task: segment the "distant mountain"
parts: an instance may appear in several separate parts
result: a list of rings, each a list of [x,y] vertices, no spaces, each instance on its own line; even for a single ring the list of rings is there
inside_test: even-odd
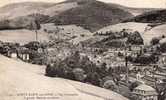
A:
[[[55,23],[57,25],[62,25],[75,24],[83,27],[91,31],[95,31],[106,26],[118,23],[128,18],[132,17],[134,16],[130,13],[114,6],[112,6],[109,4],[108,4],[101,2],[93,0],[88,1],[84,2],[77,2],[79,6],[63,12],[58,15],[52,17],[46,22],[51,23]]]
[[[29,2],[17,3],[9,4],[5,6],[0,8],[0,20],[7,19],[11,19],[22,16],[25,16],[37,13],[40,14],[51,16],[56,15],[66,10],[68,10],[74,7],[77,7],[77,3],[75,2],[70,2],[64,1],[66,2],[56,3],[52,3],[36,2]]]
[[[38,20],[40,23],[44,23],[46,19],[47,20],[48,20],[50,16],[56,15],[64,11],[72,8],[77,6],[77,3],[75,2],[70,2],[56,3],[58,4],[52,3],[34,2],[24,2],[22,3],[18,3],[10,4],[0,8],[0,30],[12,29],[16,29],[29,28],[30,25],[34,20]]]
[[[107,3],[111,5],[110,6],[119,8],[131,13],[132,14],[136,16],[137,15],[139,15],[143,13],[155,10],[159,10],[161,8],[136,8],[123,6],[119,4],[111,3]],[[67,3],[71,2],[69,3],[73,2],[77,2],[78,4],[83,3],[92,2],[95,0],[67,0],[65,1],[66,3],[69,2]],[[64,2],[63,1],[63,3],[64,3]]]
[[[48,3],[38,2],[25,2],[21,3],[17,3],[9,4],[5,6],[0,8],[0,18],[1,18],[0,20],[9,19],[15,18],[17,17],[29,15],[35,13],[39,13],[43,11],[41,10],[44,10],[48,8],[49,7],[51,7],[55,5],[55,4]]]
[[[120,8],[119,8],[112,4],[112,5],[101,2],[94,0],[67,0],[67,1],[56,4],[38,2],[30,2],[20,3],[10,4],[1,8],[0,9],[0,29],[9,29],[22,28],[26,28],[27,24],[32,22],[34,20],[28,20],[36,18],[39,22],[44,23],[54,23],[57,25],[65,25],[74,24],[82,27],[91,31],[95,31],[106,26],[118,23],[128,18],[132,17],[134,16],[130,13]],[[20,24],[18,26],[17,22],[18,23]],[[5,24],[3,24],[4,22],[5,20]],[[11,25],[12,22],[12,27]]]
[[[106,34],[106,33],[111,31],[114,32],[121,32],[124,28],[125,30],[125,31],[129,33],[132,32],[137,31],[141,33],[145,33],[144,32],[148,26],[148,23],[142,23],[132,22],[128,22],[126,23],[120,23],[115,25],[111,25],[103,28],[97,31],[99,33]]]
[[[149,31],[148,31],[143,34],[142,35],[142,36],[144,40],[145,44],[148,44],[146,45],[150,44],[150,41],[154,38],[158,38],[165,37],[166,35],[166,24],[162,24],[164,25],[159,25],[153,28]],[[162,43],[164,41],[165,43],[166,38],[162,39],[164,40],[161,39]]]
[[[135,16],[143,14],[143,13],[152,11],[156,10],[160,10],[160,8],[136,8],[123,6],[118,4],[110,3],[111,6],[117,7],[126,11],[129,12]]]
[[[129,19],[124,22],[134,22],[149,23],[161,23],[166,22],[166,9],[162,9],[160,10],[156,10],[148,12],[146,12],[142,14],[135,17]]]

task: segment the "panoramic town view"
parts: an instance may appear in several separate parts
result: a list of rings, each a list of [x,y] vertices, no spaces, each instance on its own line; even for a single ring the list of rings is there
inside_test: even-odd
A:
[[[151,7],[146,5],[142,7],[122,5],[122,3],[112,2],[104,2],[108,0],[66,0],[59,2],[44,2],[39,0],[39,2],[13,2],[0,7],[0,100],[166,100],[166,8],[158,6]]]

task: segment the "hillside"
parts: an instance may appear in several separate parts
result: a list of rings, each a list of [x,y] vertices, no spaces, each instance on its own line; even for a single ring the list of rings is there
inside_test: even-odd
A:
[[[26,20],[31,18],[35,18],[38,20],[42,23],[54,23],[58,25],[68,25],[73,24],[81,26],[86,29],[90,30],[91,31],[95,31],[108,25],[114,24],[118,23],[127,18],[132,17],[132,14],[117,7],[116,6],[93,0],[69,0],[64,2],[56,4],[42,3],[30,3],[32,2],[24,3],[20,3],[12,4],[2,7],[0,11],[1,18],[0,23],[1,26],[0,29],[6,29],[6,27],[9,29],[26,28],[25,26],[29,23],[33,21],[31,20]],[[10,23],[12,23],[14,19],[15,24],[17,24],[17,19],[25,19],[27,23],[24,23],[24,21],[19,25],[22,27],[15,27],[13,28]],[[7,25],[5,24],[7,26],[4,26],[3,21],[6,21],[4,20],[8,20]]]
[[[43,10],[41,13],[42,14],[52,16],[57,15],[63,12],[76,7],[78,6],[77,2],[64,2],[56,4],[55,5]]]
[[[148,26],[152,24],[148,23],[144,23],[132,22],[127,22],[125,23],[120,23],[115,25],[111,25],[103,28],[97,31],[99,33],[106,34],[106,32],[111,32],[109,31],[116,32],[120,32],[124,29],[126,29],[125,31],[129,33],[131,32],[138,31],[143,39],[144,40],[144,44],[146,45],[150,45],[151,40],[154,38],[161,38],[162,36],[166,36],[166,24],[162,23],[164,24],[158,24],[158,25],[154,27],[152,27]],[[165,38],[161,40],[161,42],[165,42],[166,39]],[[102,38],[101,36],[100,38]]]
[[[129,33],[131,32],[138,31],[143,39],[144,40],[144,44],[146,45],[150,45],[151,40],[156,37],[157,38],[164,36],[166,36],[166,24],[160,24],[162,25],[158,24],[158,25],[154,27],[150,27],[149,25],[150,25],[149,23],[145,23],[131,22],[127,22],[125,23],[121,23],[114,25],[109,26],[101,29],[96,32],[100,33],[102,32],[103,34],[107,34],[105,33],[110,31],[115,32],[120,32],[124,29],[126,29],[125,31]],[[163,40],[161,40],[161,42],[165,41],[165,39]]]
[[[28,28],[28,27],[36,18],[40,23],[44,23],[47,19],[48,20],[50,16],[53,16],[58,14],[62,12],[70,9],[74,7],[77,7],[77,3],[75,2],[64,2],[55,4],[53,3],[34,2],[33,2],[24,2],[22,3],[18,3],[10,4],[0,8],[0,28],[1,30],[12,29],[17,29]]]
[[[146,12],[142,14],[127,20],[124,22],[131,22],[131,21],[135,22],[150,23],[161,23],[166,22],[166,9],[162,9],[160,10],[156,10],[148,12]]]
[[[150,40],[151,42],[152,38],[157,37],[158,38],[164,36],[166,36],[166,24],[162,24],[164,25],[160,25],[153,28],[149,31],[148,31],[143,34],[142,35],[142,36],[144,39],[145,44],[150,44]],[[164,40],[165,40],[165,39],[164,38]],[[161,41],[162,41],[162,40],[161,39]]]
[[[143,33],[145,30],[147,26],[148,28],[148,23],[143,23],[131,22],[127,22],[125,23],[121,23],[113,25],[108,26],[101,29],[96,32],[100,32],[105,33],[108,31],[117,32],[123,31],[121,30],[126,29],[127,32],[132,32],[137,31]]]
[[[0,40],[4,42],[14,42],[14,43],[16,42],[21,44],[25,44],[31,42],[31,41],[35,41],[36,39],[35,40],[36,35],[34,31],[32,31],[24,29],[19,29],[21,30],[6,30],[0,31]],[[38,35],[39,41],[44,42],[44,41],[48,41],[49,40],[48,35],[48,34],[40,30],[38,33]]]
[[[6,100],[27,100],[27,98],[44,98],[44,97],[53,100],[57,99],[58,100],[86,100],[84,99],[93,100],[104,100],[108,99],[115,100],[128,100],[128,99],[114,92],[97,87],[89,85],[82,83],[72,81],[59,78],[51,78],[44,76],[44,72],[45,66],[41,66],[35,65],[30,64],[19,61],[13,60],[0,55],[0,60],[1,58],[0,65],[0,84],[1,88],[0,91],[1,99]],[[101,92],[96,92],[96,91],[100,91]],[[49,100],[47,99],[45,99],[45,100]]]
[[[154,22],[149,20],[147,21],[143,19],[149,19],[152,13],[158,15],[154,18],[155,22],[161,22],[164,20],[165,10],[161,10],[152,8],[146,9],[148,8],[133,8],[122,6],[117,4],[109,3],[105,3],[94,0],[66,0],[66,1],[59,3],[54,3],[34,2],[27,2],[10,4],[0,8],[0,29],[13,29],[26,28],[25,26],[33,21],[28,19],[35,18],[38,20],[42,23],[54,23],[58,25],[66,25],[73,24],[81,26],[93,32],[102,28],[109,25],[116,24],[124,20],[128,21],[145,22]],[[161,18],[159,18],[160,14],[164,15],[163,16],[163,19],[160,21],[156,21]],[[5,21],[7,20],[9,21],[7,25],[5,24],[4,26],[3,21]],[[16,27],[16,26],[18,22],[20,27]],[[135,17],[133,15],[139,15]],[[26,24],[25,22],[24,20],[26,20]],[[12,23],[12,27],[10,23]],[[8,28],[3,28],[6,27]]]
[[[69,42],[72,42],[73,44],[77,44],[81,41],[85,40],[91,37],[92,37],[93,33],[90,32],[90,31],[78,26],[74,25],[63,25],[55,26],[54,23],[49,23],[47,24],[43,24],[42,27],[43,30],[46,30],[50,38],[51,39],[55,39],[53,40],[60,39],[65,40]]]
[[[0,8],[0,16],[1,20],[6,19],[12,19],[17,17],[29,15],[35,13],[39,13],[43,11],[41,10],[44,10],[55,5],[55,4],[48,3],[38,2],[24,2],[22,3],[17,3],[9,4]]]
[[[47,22],[55,23],[57,25],[66,25],[73,24],[81,26],[86,29],[90,30],[91,31],[95,31],[106,26],[118,23],[125,19],[126,19],[133,16],[132,14],[127,12],[122,9],[118,8],[102,2],[96,1],[90,1],[92,2],[88,2],[79,4],[79,6],[63,12],[58,15],[51,17]]]
[[[157,10],[161,10],[158,8],[136,8],[123,6],[118,4],[110,3],[111,6],[114,6],[124,10],[128,12],[129,12],[135,16],[137,16],[143,14],[143,13],[152,11]]]

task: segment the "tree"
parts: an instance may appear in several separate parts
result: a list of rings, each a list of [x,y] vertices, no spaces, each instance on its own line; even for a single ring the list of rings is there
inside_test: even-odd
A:
[[[34,19],[31,24],[32,31],[33,30],[35,30],[36,36],[36,41],[38,41],[38,33],[37,29],[38,31],[41,27],[39,21],[36,19]]]
[[[155,37],[156,38],[152,38],[151,43],[150,41],[151,45],[155,45],[159,43],[160,39]]]
[[[144,43],[143,39],[138,31],[135,31],[135,32],[129,35],[128,36],[127,44],[128,43],[136,45],[142,45]]]
[[[97,86],[100,86],[101,80],[101,79],[98,73],[96,72],[90,72],[92,73],[88,73],[86,79],[85,77],[85,82],[87,82]]]
[[[46,69],[46,75],[48,72],[48,75],[54,76],[61,77],[73,80],[84,82],[85,77],[87,74],[88,78],[93,79],[91,80],[88,79],[90,83],[95,84],[93,85],[98,85],[101,83],[98,83],[100,78],[100,74],[99,76],[97,72],[96,74],[96,66],[92,61],[91,62],[87,56],[81,56],[78,51],[77,51],[73,53],[69,56],[64,59],[65,60],[60,60],[60,61],[55,63],[54,61],[54,66],[50,68],[49,69],[49,65]],[[52,71],[49,71],[50,70]]]
[[[52,64],[48,64],[46,67],[45,73],[47,73],[44,75],[48,76],[53,77],[55,76],[54,72],[55,74],[55,69],[54,71],[53,66],[50,65]]]
[[[121,33],[120,31],[121,35],[123,35],[123,37],[127,37],[129,35],[127,31],[125,30],[127,29],[122,29]]]
[[[78,51],[77,51],[73,53],[64,60],[63,62],[67,64],[65,65],[71,68],[82,68],[85,72],[86,73],[94,72],[96,69],[96,65],[91,61],[90,60],[87,56],[81,56]]]
[[[164,83],[158,84],[156,80],[155,83],[155,87],[158,94],[158,100],[166,100],[166,83]]]
[[[82,82],[83,82],[85,78],[84,75],[85,71],[81,68],[74,68],[73,71],[74,77],[75,75],[75,80]]]
[[[136,58],[133,62],[135,63],[146,64],[152,64],[156,63],[159,59],[157,58],[159,57],[154,54],[150,54],[152,55],[141,55]]]
[[[115,83],[115,82],[111,80],[107,80],[106,83],[105,81],[103,87],[107,89],[109,89],[113,91],[118,92],[118,87]]]
[[[118,87],[118,91],[119,91],[119,87],[120,83],[119,84],[120,80],[120,75],[115,73],[113,75],[112,73],[113,80]]]
[[[160,47],[159,50],[164,53],[166,52],[166,42],[161,44],[160,43]]]
[[[37,51],[41,44],[40,43],[36,41],[31,41],[33,42],[29,42],[29,43],[24,45],[24,47],[25,47],[31,50]]]
[[[101,66],[96,68],[96,72],[100,75],[101,78],[105,78],[103,77],[107,76],[108,73],[106,65],[108,65],[106,63],[102,63]]]

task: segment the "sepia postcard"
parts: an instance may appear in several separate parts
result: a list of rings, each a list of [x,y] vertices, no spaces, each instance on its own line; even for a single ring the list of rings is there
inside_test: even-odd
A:
[[[0,100],[166,100],[166,0],[0,0]]]

